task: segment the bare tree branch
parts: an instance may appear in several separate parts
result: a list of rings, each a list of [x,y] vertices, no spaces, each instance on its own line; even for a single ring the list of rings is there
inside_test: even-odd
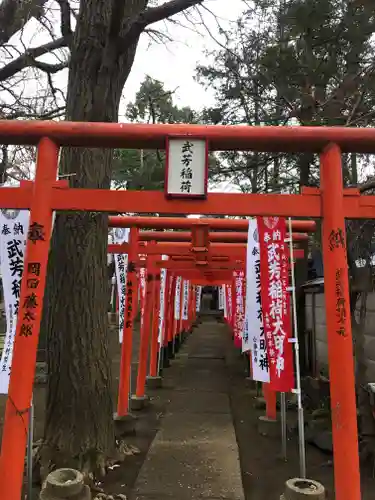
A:
[[[127,32],[120,42],[125,45],[136,39],[148,26],[155,23],[166,19],[172,16],[182,12],[189,8],[203,3],[205,0],[171,0],[156,7],[151,7],[140,13],[136,19],[131,24]]]
[[[40,18],[44,12],[44,6],[47,2],[47,0],[3,0],[0,4],[0,45],[7,43],[12,36],[24,27],[27,22],[32,18]]]
[[[189,8],[199,4],[202,4],[204,0],[170,0],[157,7],[153,7],[148,9],[140,15],[140,20],[142,24],[143,21],[143,28],[149,25],[165,19],[184,11]]]
[[[375,188],[375,178],[371,178],[362,184],[359,185],[358,188],[361,193],[371,190]]]
[[[58,49],[69,46],[70,41],[70,37],[62,37],[55,40],[47,43],[38,47],[33,48],[29,49],[23,54],[18,57],[14,60],[0,69],[0,81],[3,81],[15,75],[27,67],[37,67],[37,64],[43,64],[35,61],[36,58]],[[68,63],[67,61],[63,67],[67,67]]]
[[[69,2],[69,0],[56,0],[60,7],[61,16],[60,19],[60,27],[62,36],[70,39],[73,33],[71,26],[71,10]]]

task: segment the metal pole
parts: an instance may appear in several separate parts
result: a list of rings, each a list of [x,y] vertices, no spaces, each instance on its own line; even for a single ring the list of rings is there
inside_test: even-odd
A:
[[[177,321],[174,317],[174,313],[173,316],[173,333],[172,348],[172,352],[174,356],[175,354],[175,347],[176,335]]]
[[[284,393],[280,393],[281,413],[281,425],[282,447],[282,458],[287,461],[287,423],[286,416],[287,418],[286,411],[286,394]]]
[[[117,298],[116,291],[116,282],[114,279],[111,285],[112,290],[111,297],[111,311],[112,313],[116,313],[116,296]]]
[[[300,368],[299,351],[298,332],[295,285],[294,260],[294,256],[292,235],[290,233],[289,238],[289,242],[291,266],[292,303],[293,328],[294,332],[294,340],[293,338],[295,356],[296,376],[296,388],[295,393],[297,394],[298,410],[298,423],[299,445],[300,475],[301,478],[306,478],[306,455],[305,446],[304,423],[304,414],[302,404],[301,383]],[[292,227],[292,222],[289,216],[289,231]]]
[[[158,376],[160,377],[161,368],[163,359],[163,350],[162,348],[164,339],[164,335],[162,333],[162,338],[160,339],[159,348],[158,365]]]
[[[31,400],[30,410],[29,415],[28,436],[27,447],[27,500],[32,500],[32,495],[33,477],[32,479],[33,471],[33,451],[34,417],[34,409],[33,400]]]

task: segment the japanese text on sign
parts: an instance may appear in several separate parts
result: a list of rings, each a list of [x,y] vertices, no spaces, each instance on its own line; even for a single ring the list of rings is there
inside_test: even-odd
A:
[[[117,284],[119,308],[119,342],[122,343],[124,326],[125,326],[125,308],[126,286],[127,277],[128,259],[128,254],[114,254],[115,265],[116,279]],[[114,230],[113,239],[114,243],[119,244],[127,242],[129,237],[129,228],[117,228]]]
[[[168,163],[167,174],[167,182],[166,186],[168,195],[183,196],[204,196],[206,192],[207,182],[207,154],[206,141],[202,139],[173,137],[168,139],[168,150],[167,159]]]
[[[270,379],[266,340],[264,331],[261,298],[261,274],[260,251],[258,225],[256,219],[250,219],[249,224],[247,250],[246,273],[246,322],[243,343],[243,352],[250,350],[252,359],[252,374],[254,380],[262,382],[269,382]]]
[[[344,296],[343,277],[344,269],[338,268],[335,273],[335,282],[336,304],[336,314],[337,328],[336,332],[341,336],[346,337],[347,335],[345,327],[347,316],[347,308],[346,301]]]
[[[191,165],[193,160],[194,150],[193,152],[194,147],[193,143],[187,140],[182,144],[181,153],[180,189],[181,193],[190,193],[192,186],[193,171]]]
[[[261,269],[261,299],[263,310],[263,319],[270,373],[270,384],[274,391],[287,392],[293,388],[293,362],[291,345],[288,340],[291,336],[290,307],[290,298],[287,290],[289,277],[289,267],[288,250],[285,244],[286,231],[285,226],[285,219],[276,217],[272,218],[258,218],[258,225],[260,245]]]
[[[158,341],[160,345],[163,339],[163,335],[165,319],[165,300],[166,290],[167,270],[164,268],[162,268],[160,274],[160,293],[159,298],[160,302],[159,313],[159,324]],[[162,260],[166,260],[169,258],[163,254]]]
[[[4,298],[4,305],[6,321],[6,334],[0,364],[0,394],[6,394],[8,390],[13,351],[14,340],[16,332],[17,320],[21,289],[21,284],[24,268],[24,253],[29,221],[29,212],[25,210],[1,210],[0,215],[0,250],[1,270]]]
[[[235,343],[236,347],[242,347],[242,338],[244,327],[245,312],[244,297],[244,271],[236,271],[233,273],[234,283],[234,292],[233,296],[234,304],[233,308],[234,316],[234,322],[233,326]]]
[[[190,284],[188,280],[184,280],[183,283],[182,305],[182,320],[188,320],[189,318],[189,302],[190,288]]]
[[[340,248],[345,248],[345,239],[343,230],[340,228],[335,229],[337,230],[332,230],[329,235],[328,240],[329,238],[329,246],[331,252],[335,249]]]
[[[175,297],[174,310],[174,317],[176,320],[180,320],[181,299],[181,290],[182,278],[179,276],[176,281]]]

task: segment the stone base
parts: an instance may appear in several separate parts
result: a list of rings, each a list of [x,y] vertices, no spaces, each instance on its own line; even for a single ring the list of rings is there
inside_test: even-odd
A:
[[[268,417],[264,416],[260,416],[258,419],[258,431],[260,435],[271,437],[280,437],[281,433],[280,423],[276,420],[269,419]]]
[[[162,367],[165,368],[169,368],[170,366],[170,362],[168,350],[168,347],[162,347],[161,351],[162,361]]]
[[[325,500],[326,496],[325,489],[321,484],[316,481],[308,479],[294,478],[287,481],[286,480],[284,492],[281,496],[279,500],[302,500],[306,499],[311,500]]]
[[[176,335],[174,339],[174,353],[177,354],[179,352],[181,343],[180,340],[180,336],[178,335]]]
[[[36,365],[35,376],[34,383],[37,385],[44,385],[47,383],[48,379],[48,374],[47,363],[43,362],[37,362]]]
[[[175,352],[174,348],[173,341],[170,341],[167,348],[168,354],[169,359],[172,359],[172,361],[175,357]]]
[[[157,389],[162,387],[162,377],[158,376],[152,377],[154,376],[147,376],[146,379],[146,386],[151,389]]]
[[[139,396],[133,395],[132,395],[130,403],[130,407],[132,411],[139,411],[145,408],[149,402],[149,397],[146,395],[138,397]]]
[[[91,500],[91,492],[89,486],[85,485],[83,476],[80,472],[73,469],[58,469],[49,474],[40,494],[40,500],[56,500],[57,498],[66,499],[73,498],[77,500]]]
[[[115,424],[115,433],[117,437],[135,434],[136,430],[136,417],[130,413],[123,416],[118,416],[116,412],[113,417]]]

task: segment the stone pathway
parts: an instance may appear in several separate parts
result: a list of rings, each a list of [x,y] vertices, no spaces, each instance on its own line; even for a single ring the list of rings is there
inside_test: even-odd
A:
[[[229,397],[229,375],[225,359],[225,351],[231,348],[231,340],[225,327],[215,322],[204,322],[189,338],[170,367],[166,372],[161,397],[169,401],[166,414],[163,418],[160,429],[151,447],[138,477],[131,500],[167,500],[171,499],[186,500],[204,499],[243,500],[244,496],[241,477],[238,449],[232,419]]]

